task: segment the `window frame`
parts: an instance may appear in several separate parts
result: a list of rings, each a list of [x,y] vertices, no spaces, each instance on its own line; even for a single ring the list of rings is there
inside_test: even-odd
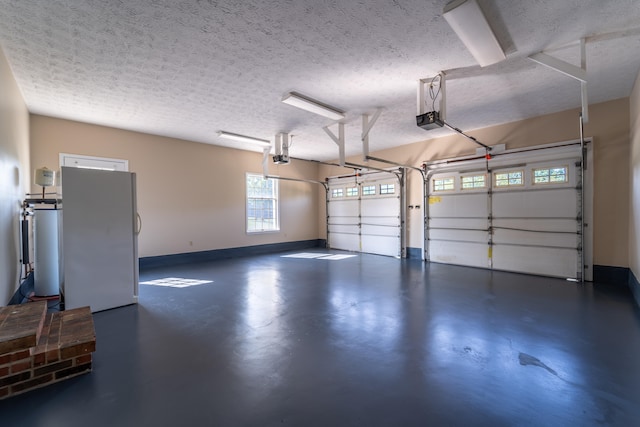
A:
[[[369,197],[374,196],[377,194],[376,189],[376,185],[363,185],[362,188],[362,196],[365,197],[363,196]],[[371,190],[372,188],[372,192],[368,192],[366,191]]]
[[[379,184],[379,195],[388,195],[395,194],[396,192],[396,187],[394,183],[382,183],[384,184]],[[391,189],[391,191],[388,190]]]
[[[82,155],[65,153],[59,153],[59,167],[75,167],[87,169],[91,169],[113,171],[129,171],[129,167],[128,160],[124,159],[120,159],[103,157]]]
[[[471,174],[461,175],[460,178],[460,187],[461,191],[469,191],[486,189],[488,185],[487,174],[485,173],[481,173],[483,174]],[[464,179],[467,178],[478,178],[482,177],[483,179],[483,185],[481,186],[475,186],[475,180],[472,181],[473,187],[464,188]]]
[[[344,198],[344,189],[342,188],[333,188],[331,192],[331,198]]]
[[[533,168],[531,170],[531,180],[532,185],[536,186],[557,185],[561,185],[569,183],[569,168],[566,164],[562,166],[553,166]],[[563,174],[565,178],[563,181],[551,181],[551,171],[554,169],[564,169],[565,173]],[[546,170],[550,173],[546,174],[550,181],[544,182],[536,182],[536,171]]]
[[[447,192],[456,191],[456,180],[454,175],[448,175],[450,176],[446,176],[439,178],[435,178],[437,177],[432,178],[432,182],[431,189],[433,193],[440,193]],[[451,180],[451,182],[452,188],[447,188],[437,189],[436,186],[436,182],[439,181],[443,181],[443,187],[447,184],[444,183],[445,180]]]
[[[246,233],[251,235],[269,233],[275,233],[280,231],[280,210],[279,187],[279,179],[267,178],[266,180],[271,181],[273,182],[272,193],[271,197],[250,197],[249,190],[249,177],[257,177],[265,180],[264,176],[262,174],[246,172],[245,177],[245,229]],[[250,228],[250,221],[252,218],[249,214],[250,210],[249,204],[251,200],[272,200],[273,205],[272,207],[274,212],[273,216],[274,224],[272,228],[264,228],[264,218],[262,218],[263,227],[259,229],[255,228]],[[257,223],[257,217],[254,216],[253,218]]]
[[[517,187],[521,187],[525,186],[525,169],[506,169],[508,170],[494,171],[493,174],[493,189],[501,189]],[[509,175],[513,173],[521,173],[521,183],[515,184],[511,184],[510,182],[512,178]],[[507,174],[507,185],[498,185],[498,175],[502,174]]]
[[[346,190],[345,195],[347,198],[358,197],[360,192],[358,186],[354,186],[356,187],[347,187]]]

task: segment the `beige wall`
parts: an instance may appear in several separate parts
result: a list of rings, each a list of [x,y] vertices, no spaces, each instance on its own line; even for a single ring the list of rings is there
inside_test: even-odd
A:
[[[630,99],[630,124],[631,144],[630,165],[630,203],[629,226],[629,266],[637,279],[640,279],[640,72],[638,73]]]
[[[138,207],[143,223],[139,244],[139,253],[142,257],[314,239],[318,238],[318,185],[280,180],[281,216],[281,232],[247,235],[245,231],[245,172],[262,173],[262,154],[226,148],[36,115],[31,115],[31,160],[34,167],[46,166],[52,169],[59,168],[59,153],[64,153],[127,159],[130,171],[137,173]],[[314,179],[317,175],[317,165],[306,162],[295,162],[289,165],[276,166],[270,162],[270,174],[297,178]]]
[[[620,167],[627,164],[630,151],[629,126],[629,98],[625,98],[589,106],[590,121],[585,126],[585,136],[594,138],[594,264],[628,267],[628,167]],[[468,132],[482,142],[489,145],[505,144],[508,149],[579,139],[579,110],[575,109]],[[477,146],[458,134],[407,145],[403,147],[371,153],[375,156],[418,167],[425,161],[474,154]],[[410,211],[408,221],[408,247],[422,247],[422,212]],[[407,192],[409,205],[422,205],[422,183],[419,173],[410,172]],[[319,179],[346,173],[344,168],[321,166]],[[319,228],[322,237],[326,236],[326,225],[321,214]],[[361,163],[361,156],[352,158],[352,162]],[[372,166],[389,167],[374,162]]]
[[[9,300],[17,288],[20,277],[20,243],[19,235],[20,205],[30,185],[29,140],[28,112],[21,95],[2,50],[0,48],[0,273],[0,305],[5,305]]]

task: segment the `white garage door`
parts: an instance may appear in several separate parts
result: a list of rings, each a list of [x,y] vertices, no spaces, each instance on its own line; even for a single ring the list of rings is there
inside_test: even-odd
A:
[[[378,172],[374,173],[365,173],[357,177],[329,178],[329,195],[327,203],[327,216],[328,244],[330,248],[384,255],[402,257],[404,253],[403,207],[404,176],[400,171],[393,173]]]
[[[589,220],[585,217],[589,234],[582,234],[581,218],[583,214],[582,179],[580,171],[581,149],[579,144],[567,144],[557,147],[497,154],[489,162],[485,159],[449,162],[437,165],[430,172],[427,229],[427,257],[430,261],[567,278],[580,279],[582,269],[588,281],[591,277],[591,262],[585,262],[586,268],[582,268],[584,250],[589,249],[584,255],[590,259],[590,237]],[[592,168],[587,168],[584,182],[589,187]],[[590,218],[590,195],[584,214]]]

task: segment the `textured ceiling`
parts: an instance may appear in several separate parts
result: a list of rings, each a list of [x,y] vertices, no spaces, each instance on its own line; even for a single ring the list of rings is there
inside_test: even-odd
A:
[[[30,111],[35,113],[219,145],[258,150],[249,145],[218,139],[217,132],[221,130],[273,140],[275,134],[282,131],[294,134],[291,156],[321,160],[337,158],[337,147],[321,128],[332,121],[279,102],[288,91],[297,91],[347,112],[346,124],[347,155],[360,153],[361,114],[385,109],[370,133],[371,150],[375,150],[421,141],[448,133],[445,129],[425,131],[415,125],[417,79],[430,77],[444,69],[447,73],[447,121],[465,131],[580,106],[580,82],[526,59],[540,50],[579,66],[579,38],[587,37],[588,102],[593,103],[629,96],[640,65],[640,2],[636,0],[479,0],[508,56],[505,61],[480,69],[441,15],[446,0],[294,0],[232,0],[228,1],[200,0],[0,0],[0,41]]]

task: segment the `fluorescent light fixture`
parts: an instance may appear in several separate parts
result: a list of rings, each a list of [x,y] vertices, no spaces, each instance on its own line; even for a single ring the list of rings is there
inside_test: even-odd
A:
[[[502,61],[506,58],[504,53],[482,11],[476,0],[454,0],[446,5],[443,11],[443,16],[476,60],[482,67]]]
[[[261,146],[271,145],[270,141],[252,137],[232,133],[223,131],[219,131],[218,136],[222,138],[249,143],[263,145]]]
[[[291,92],[283,97],[282,102],[313,113],[335,120],[340,120],[345,118],[344,112],[320,102],[294,92]]]

